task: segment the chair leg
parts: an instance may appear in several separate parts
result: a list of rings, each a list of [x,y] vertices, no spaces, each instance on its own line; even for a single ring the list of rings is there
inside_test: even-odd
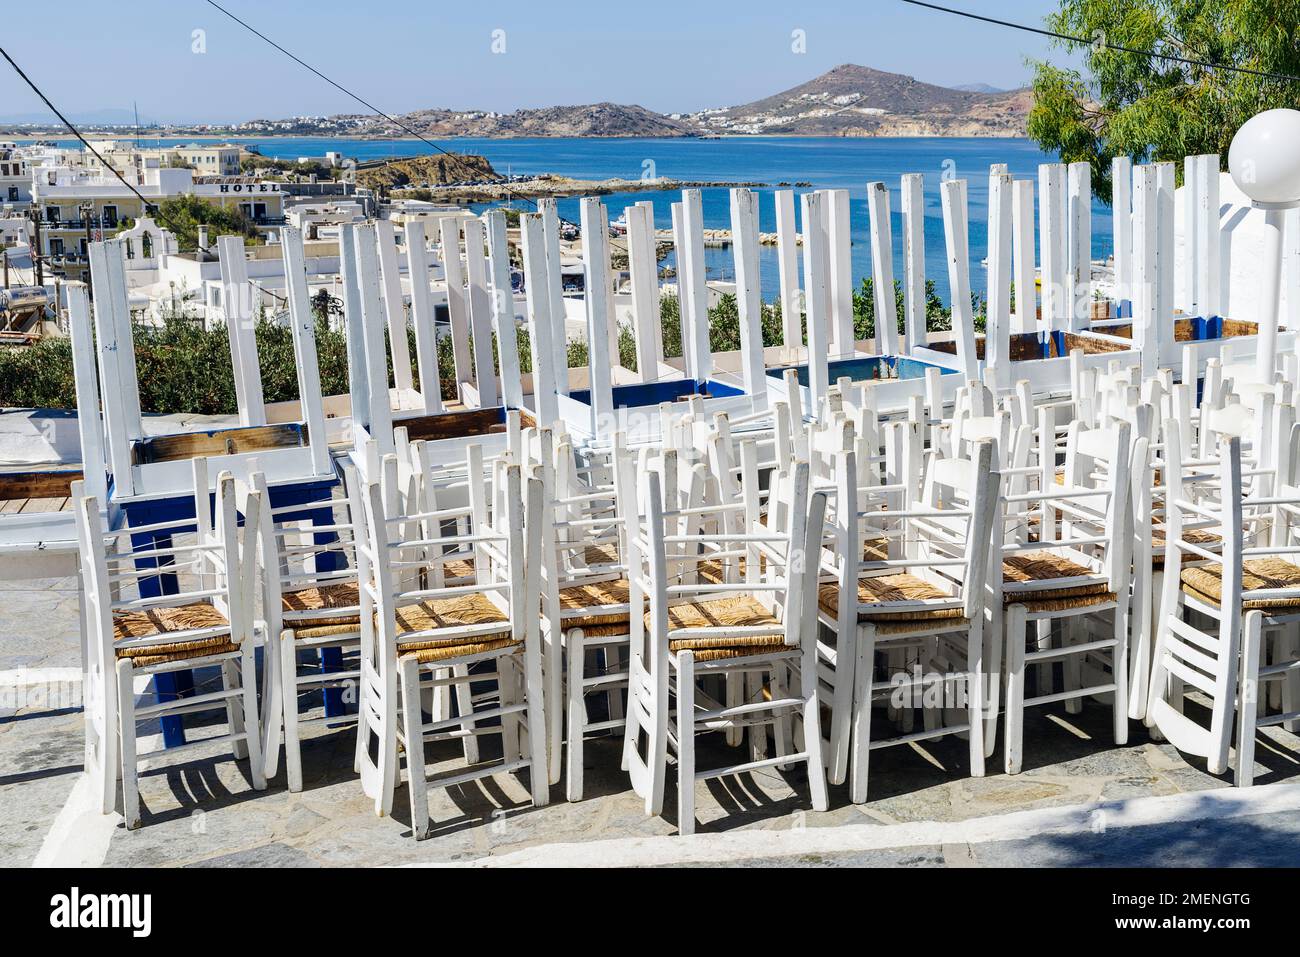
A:
[[[517,659],[510,657],[497,658],[498,686],[498,695],[500,706],[505,707],[517,705],[521,701],[522,685]],[[521,733],[526,733],[523,717],[516,713],[502,718],[501,725],[502,757],[506,761],[516,760],[524,757],[521,745]],[[431,715],[435,713],[437,701],[430,701]]]
[[[784,710],[776,716],[773,728],[774,751],[777,756],[785,756],[793,753],[792,719],[790,714]],[[788,697],[791,673],[783,662],[777,662],[772,672],[772,694],[775,699]],[[811,674],[816,682],[815,657],[814,653]],[[786,770],[790,765],[779,765],[780,770]],[[805,725],[805,741],[808,733]]]
[[[985,773],[984,711],[985,701],[984,693],[985,679],[983,621],[981,617],[973,621],[967,642],[968,656],[966,665],[967,677],[967,721],[969,728],[970,773],[972,777],[983,777]]]
[[[992,609],[985,617],[983,636],[985,652],[986,698],[985,704],[984,755],[986,759],[991,758],[996,748],[997,722],[1001,700],[1003,645],[1003,608],[999,596],[995,595]]]
[[[386,816],[391,813],[398,774],[398,763],[396,730],[397,712],[395,680],[391,683],[385,678],[383,698],[377,711],[380,724],[375,730],[379,740],[377,768],[378,787],[375,796],[375,809],[378,816]]]
[[[767,747],[768,725],[757,723],[750,725],[747,730],[747,734],[750,750],[750,760],[757,761],[767,757]],[[764,684],[762,672],[748,672],[743,675],[744,686],[746,690],[745,698],[746,702],[756,702],[762,698]],[[774,674],[776,669],[774,666],[770,674]]]
[[[526,642],[524,652],[524,674],[527,734],[529,749],[529,780],[532,802],[535,807],[542,807],[549,803],[549,781],[547,759],[547,744],[545,714],[545,699],[540,652],[535,642]]]
[[[679,833],[683,835],[693,834],[695,830],[695,763],[694,746],[695,742],[694,705],[695,682],[693,655],[689,650],[679,653],[677,660],[677,757]],[[745,677],[741,674],[733,676],[739,680],[732,682],[733,674],[727,674],[727,697],[730,705],[731,689]]]
[[[1053,693],[1055,689],[1055,682],[1054,663],[1049,659],[1037,667],[1036,682],[1037,694],[1042,695]],[[1040,619],[1035,624],[1037,650],[1049,650],[1052,643],[1052,619]]]
[[[138,789],[138,774],[136,748],[135,698],[133,684],[133,669],[129,659],[117,662],[118,706],[118,732],[120,740],[122,798],[122,811],[127,829],[137,829],[141,823]]]
[[[881,652],[886,663],[887,671],[892,676],[902,669],[899,658],[900,649],[888,647]],[[903,710],[891,695],[886,704],[886,714],[889,722],[899,722]]]
[[[890,660],[897,662],[908,675],[914,674],[917,669],[923,670],[926,666],[925,660],[926,656],[921,648],[915,649],[901,649],[896,652],[896,657]],[[917,708],[905,705],[899,710],[899,718],[901,730],[905,733],[910,733],[914,730]]]
[[[867,625],[858,629],[857,640],[857,659],[855,665],[855,683],[851,740],[850,777],[850,798],[853,803],[861,804],[867,801],[872,708],[876,631],[873,626]]]
[[[1075,654],[1068,654],[1062,660],[1063,691],[1076,691],[1084,686],[1082,674],[1082,656]],[[1061,636],[1062,646],[1067,648],[1080,643],[1080,631],[1086,628],[1083,616],[1069,616],[1062,621]],[[1081,714],[1083,709],[1083,699],[1076,697],[1065,699],[1064,706],[1067,714],[1076,715]]]
[[[250,642],[246,642],[239,661],[242,704],[242,723],[244,728],[246,749],[251,779],[255,790],[265,790],[267,786],[261,744],[261,732],[258,720],[257,684],[255,650]]]
[[[226,701],[227,722],[232,735],[245,735],[244,708],[237,697],[228,697]],[[228,691],[238,687],[238,666],[234,660],[223,660],[219,666],[223,689]],[[249,753],[247,742],[242,738],[236,738],[232,743],[232,753],[236,760],[245,760]]]
[[[1162,584],[1158,584],[1160,573],[1152,571],[1148,575],[1139,570],[1130,615],[1134,624],[1134,639],[1130,644],[1129,717],[1134,720],[1142,720],[1145,716],[1146,700],[1148,692],[1154,641],[1155,624]]]
[[[1113,703],[1114,737],[1116,745],[1124,745],[1128,742],[1129,728],[1129,673],[1128,669],[1129,657],[1128,652],[1129,610],[1127,603],[1122,597],[1114,612],[1114,631],[1113,635],[1115,643],[1112,656],[1112,678],[1115,688]]]
[[[402,702],[402,720],[404,732],[412,831],[416,840],[423,840],[429,836],[431,829],[428,798],[428,787],[424,757],[423,722],[420,688],[420,663],[413,657],[406,657],[399,661]]]
[[[1293,668],[1287,673],[1282,682],[1282,712],[1293,713],[1300,710],[1300,669]],[[1300,625],[1287,625],[1284,632],[1283,659],[1288,662],[1294,662],[1300,659]],[[1293,734],[1300,730],[1300,719],[1293,719],[1283,723],[1283,729]]]
[[[620,644],[611,644],[605,646],[601,654],[605,674],[626,670],[622,663],[623,653],[627,646]],[[621,688],[617,685],[610,685],[605,693],[607,704],[608,717],[612,720],[621,720],[625,717]]]
[[[853,722],[856,665],[857,657],[857,629],[855,627],[836,635],[836,660],[831,700],[830,733],[830,752],[828,756],[828,778],[831,784],[840,785],[847,779]]]
[[[361,774],[371,732],[368,714],[367,694],[364,687],[365,681],[363,677],[359,677],[357,693],[358,716],[354,752],[354,774]],[[293,707],[296,713],[296,699]]]
[[[1240,787],[1253,785],[1257,707],[1256,703],[1265,693],[1258,679],[1260,659],[1263,615],[1257,611],[1249,611],[1245,620],[1237,712],[1238,740],[1235,782]]]
[[[804,728],[804,745],[807,756],[807,767],[811,804],[814,811],[828,810],[829,802],[820,717],[819,687],[816,670],[816,651],[815,646],[806,650],[802,656],[802,666],[800,670],[800,695],[803,700],[802,721]],[[784,668],[782,664],[778,662],[778,668]]]
[[[289,792],[300,793],[303,788],[297,688],[297,658],[295,633],[287,630],[278,640],[278,656],[280,660],[280,687],[286,776]],[[268,753],[268,774],[272,774],[270,754],[278,754],[279,742],[273,742]]]
[[[584,787],[583,772],[584,741],[587,718],[584,691],[586,648],[584,642],[584,632],[580,627],[566,632],[565,643],[567,674],[567,740],[566,797],[570,802],[582,801]]]
[[[742,702],[744,691],[744,675],[728,671],[724,673],[723,678],[725,690],[725,707],[730,708],[738,707]],[[728,727],[725,732],[726,744],[730,747],[739,747],[742,741],[742,729],[735,727]]]
[[[279,635],[271,636],[268,632],[262,645],[264,674],[261,717],[262,735],[261,749],[265,776],[269,779],[274,777],[279,770],[280,744],[284,715],[282,686],[285,681],[280,647],[282,643]]]
[[[1007,774],[1016,774],[1021,770],[1026,667],[1025,662],[1027,613],[1025,606],[1017,604],[1005,608],[1005,640],[1007,667],[1007,686],[1005,720],[1005,770]]]
[[[458,715],[465,720],[474,711],[472,696],[472,684],[469,680],[469,670],[467,665],[455,665],[452,670],[456,678],[465,679],[455,684],[458,709]],[[465,762],[472,765],[480,762],[478,740],[475,735],[467,735],[462,739]],[[466,729],[473,729],[474,723],[472,719],[465,724]]]

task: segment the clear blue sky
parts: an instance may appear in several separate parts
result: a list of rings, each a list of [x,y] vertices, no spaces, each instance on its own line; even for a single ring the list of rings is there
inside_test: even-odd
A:
[[[1009,89],[1029,80],[1028,58],[1063,60],[1069,56],[1045,38],[961,19],[891,0],[797,4],[764,0],[628,0],[454,3],[402,0],[373,3],[338,0],[219,0],[223,5],[307,61],[391,113],[435,106],[499,110],[611,100],[671,112],[742,103],[796,85],[840,63],[857,63],[943,85],[982,82]],[[362,111],[356,104],[199,0],[68,0],[54,4],[7,1],[0,43],[65,112],[129,111],[136,100],[142,117],[165,121],[225,121]],[[1039,26],[1055,0],[950,0],[949,5]],[[0,61],[0,118],[44,114],[42,106],[9,67]],[[791,34],[798,28],[806,35],[806,53],[793,53]],[[205,30],[206,54],[192,52],[194,30]],[[492,53],[494,30],[504,30],[505,54]]]

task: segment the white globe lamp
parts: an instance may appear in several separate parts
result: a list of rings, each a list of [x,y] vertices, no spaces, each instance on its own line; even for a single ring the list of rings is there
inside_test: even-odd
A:
[[[1265,211],[1262,290],[1259,298],[1257,367],[1261,382],[1272,383],[1275,373],[1282,253],[1282,232],[1286,210],[1300,206],[1300,110],[1274,109],[1256,114],[1238,130],[1229,148],[1228,165],[1233,180],[1254,206]]]

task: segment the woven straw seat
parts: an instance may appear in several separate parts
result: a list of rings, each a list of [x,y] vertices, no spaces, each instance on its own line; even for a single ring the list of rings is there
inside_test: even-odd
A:
[[[588,565],[605,564],[613,564],[619,561],[617,545],[613,542],[601,545],[588,545],[584,551],[584,560]]]
[[[672,632],[679,629],[757,627],[782,628],[781,622],[755,598],[749,595],[733,595],[723,598],[672,605],[668,609],[669,647],[671,652],[692,651],[697,662],[744,657],[768,653],[785,647],[784,634],[749,636],[701,636],[675,640],[671,638]]]
[[[115,649],[117,659],[130,659],[135,667],[140,667],[238,651],[239,646],[230,640],[228,619],[211,605],[203,602],[180,606],[156,608],[145,611],[115,612],[113,616],[114,636],[116,640],[143,638],[198,629],[223,628],[223,633],[198,639]]]
[[[399,608],[396,613],[398,652],[401,657],[413,656],[424,663],[495,650],[517,644],[511,635],[509,618],[482,593],[443,599],[432,599]],[[501,623],[500,631],[472,637],[439,638],[427,636],[403,643],[402,635],[441,629],[495,623]]]
[[[285,613],[295,613],[292,623],[296,626],[309,627],[315,625],[326,625],[341,624],[348,620],[359,625],[359,608],[360,598],[358,585],[354,582],[339,582],[283,593],[282,598],[282,607]],[[299,617],[296,613],[304,613],[345,609],[356,609],[352,616],[312,616],[306,613]]]
[[[514,646],[519,643],[510,638],[490,638],[486,640],[443,644],[430,647],[404,647],[399,651],[402,657],[412,657],[424,664],[493,651]]]
[[[398,608],[396,612],[397,635],[399,642],[404,634],[440,629],[495,623],[501,623],[500,631],[504,634],[510,634],[509,617],[481,592],[472,594],[443,599],[431,599]]]
[[[723,572],[723,560],[710,559],[695,563],[694,567],[700,584],[725,584],[727,580]],[[734,566],[737,577],[735,580],[744,580],[746,565],[744,558],[734,559]],[[689,572],[691,565],[687,564],[685,571]],[[765,566],[765,562],[761,562],[761,567]]]
[[[861,606],[875,606],[868,608],[859,607],[859,621],[898,622],[910,621],[925,622],[946,619],[961,619],[964,611],[958,607],[897,611],[888,610],[891,603],[924,601],[928,600],[951,601],[954,597],[919,577],[906,573],[859,579],[857,600]],[[839,587],[836,583],[823,583],[818,590],[819,606],[826,614],[837,615],[840,600]]]
[[[472,579],[475,574],[474,559],[453,559],[442,563],[444,579],[454,580],[459,579]]]
[[[1262,589],[1300,588],[1300,566],[1279,558],[1262,558],[1243,561],[1242,592]],[[1219,605],[1222,593],[1222,565],[1216,563],[1181,569],[1182,589],[1190,595],[1212,605]],[[1300,608],[1300,597],[1261,600],[1245,597],[1242,604],[1244,610],[1284,611],[1289,614]]]
[[[624,634],[631,615],[627,609],[612,613],[593,612],[589,610],[606,606],[628,605],[630,601],[630,584],[627,578],[607,581],[581,584],[561,589],[559,593],[563,625],[567,629],[581,627],[588,630],[596,626],[622,624]],[[586,609],[586,613],[569,616],[566,612],[575,612]]]
[[[1106,582],[1100,581],[1065,587],[1052,587],[1052,582],[1075,577],[1097,577],[1097,572],[1061,556],[1041,551],[1011,555],[1005,558],[1003,564],[1003,578],[1006,583],[1032,583],[1035,587],[1004,592],[1004,604],[1024,604],[1038,610],[1066,609],[1114,601],[1114,595],[1108,591]]]
[[[1218,534],[1198,529],[1184,529],[1182,533],[1183,540],[1210,550],[1217,550],[1222,544],[1222,538]],[[1166,542],[1164,525],[1157,525],[1152,527],[1152,566],[1158,568],[1163,568],[1165,564],[1165,557],[1164,549]],[[1200,557],[1190,553],[1184,553],[1182,557],[1183,563],[1202,561]]]
[[[889,540],[884,538],[865,541],[863,559],[865,561],[884,561],[888,559],[888,548]]]

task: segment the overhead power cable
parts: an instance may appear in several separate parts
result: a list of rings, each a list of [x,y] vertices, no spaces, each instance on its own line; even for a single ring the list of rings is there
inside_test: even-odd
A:
[[[1141,49],[1107,42],[1103,34],[1091,39],[965,11],[918,0],[901,0],[905,3],[978,21],[1045,36],[1081,45],[1097,47],[1189,65],[1299,83],[1300,77],[1292,75],[1260,70],[1224,63]]]

